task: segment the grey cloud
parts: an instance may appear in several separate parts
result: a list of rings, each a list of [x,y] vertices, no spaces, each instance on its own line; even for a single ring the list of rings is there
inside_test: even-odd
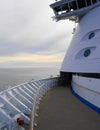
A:
[[[36,46],[32,45],[28,46],[28,43],[27,46],[24,46],[20,44],[20,46],[16,43],[17,44],[9,43],[9,44],[7,43],[3,44],[5,43],[1,44],[4,45],[0,47],[0,55],[3,56],[10,56],[17,55],[19,53],[28,53],[42,55],[50,55],[55,54],[53,55],[58,54],[62,53],[60,54],[64,55],[66,50],[66,45],[67,41],[66,40],[66,35],[64,39],[63,37],[62,40],[58,40],[57,36],[55,40],[54,41],[54,37],[51,41],[49,39],[48,43],[43,43],[45,44],[41,43],[39,46],[37,45],[38,46],[34,45]],[[65,49],[64,47],[65,45]]]
[[[47,54],[45,53],[49,54],[59,52],[62,48],[63,50],[63,47],[64,41],[67,45],[66,41],[67,43],[66,38],[66,34],[57,34],[54,38],[54,35],[51,39],[51,37],[43,41],[41,41],[41,39],[37,41],[34,40],[32,44],[31,45],[28,40],[28,43],[26,40],[24,44],[20,43],[21,44],[14,42],[16,43],[1,40],[0,43],[0,55],[3,56],[14,55],[18,53],[31,53],[35,54],[33,53],[37,54],[35,53],[40,54]],[[38,41],[38,45],[37,43]]]
[[[70,34],[68,34],[69,29],[70,31],[69,27],[65,26],[67,25],[66,22],[57,23],[53,21],[52,22],[51,16],[53,15],[52,11],[49,7],[49,3],[52,3],[52,1],[50,0],[48,4],[48,1],[44,0],[44,2],[29,0],[30,1],[24,0],[5,0],[0,3],[0,49],[0,56],[16,55],[17,54],[22,52],[25,53],[30,53],[45,54],[49,54],[63,52],[65,49],[65,43],[67,47],[67,42],[69,42]]]

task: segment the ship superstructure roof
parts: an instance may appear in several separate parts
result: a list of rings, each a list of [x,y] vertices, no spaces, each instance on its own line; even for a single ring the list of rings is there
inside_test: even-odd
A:
[[[70,20],[78,22],[81,18],[82,17],[89,11],[94,8],[100,5],[100,1],[98,0],[59,0],[61,1],[57,1],[49,6],[53,9],[54,13],[55,14],[54,19],[58,20],[57,21],[65,19],[70,19]]]

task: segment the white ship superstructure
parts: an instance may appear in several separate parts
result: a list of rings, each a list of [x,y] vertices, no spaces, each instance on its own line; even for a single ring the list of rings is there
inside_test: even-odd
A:
[[[73,39],[72,40],[69,48],[66,54],[63,62],[61,68],[61,75],[64,79],[64,82],[69,83],[71,83],[72,88],[72,92],[81,100],[94,109],[98,112],[100,112],[100,21],[100,1],[98,0],[63,0],[59,1],[56,1],[54,4],[50,5],[53,10],[55,15],[54,17],[57,21],[67,19],[77,22],[77,28],[74,29]]]

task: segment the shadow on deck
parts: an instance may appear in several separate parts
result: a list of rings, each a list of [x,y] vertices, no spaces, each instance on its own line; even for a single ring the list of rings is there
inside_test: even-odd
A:
[[[39,115],[37,121],[38,126],[34,128],[36,129],[34,130],[100,130],[100,114],[99,114],[92,110],[81,102],[70,92],[70,88],[68,87],[58,87],[56,88],[55,88],[46,93],[46,94],[43,98],[39,108],[38,115]]]

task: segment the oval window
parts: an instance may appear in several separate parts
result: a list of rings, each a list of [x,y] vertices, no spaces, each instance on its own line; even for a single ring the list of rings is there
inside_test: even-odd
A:
[[[90,39],[94,37],[95,35],[95,33],[93,31],[91,34],[90,32],[89,39]]]
[[[88,49],[84,51],[84,57],[88,57],[91,53],[91,51],[92,50]]]

